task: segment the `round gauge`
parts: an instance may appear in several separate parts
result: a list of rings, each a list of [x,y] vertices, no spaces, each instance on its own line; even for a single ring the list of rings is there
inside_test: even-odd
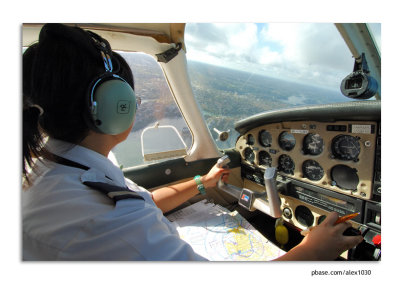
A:
[[[287,174],[294,174],[294,170],[295,166],[294,162],[290,157],[290,156],[284,154],[280,156],[278,160],[278,169],[283,172]]]
[[[270,167],[272,166],[272,159],[268,152],[264,151],[260,151],[258,154],[258,157],[259,165],[262,165]]]
[[[321,154],[324,148],[324,142],[322,137],[318,134],[308,133],[305,137],[303,141],[303,150],[305,154],[316,155],[317,155]]]
[[[360,152],[360,144],[358,138],[348,135],[337,135],[332,141],[332,152],[335,158],[337,158],[343,160],[357,160],[358,156]]]
[[[271,134],[267,131],[265,130],[261,130],[258,137],[260,144],[265,147],[270,147],[272,143],[272,138]]]
[[[296,143],[295,137],[291,133],[287,132],[282,132],[279,137],[279,143],[280,147],[286,151],[289,151],[293,149]]]
[[[303,162],[302,168],[304,176],[310,180],[314,181],[318,181],[321,180],[324,175],[324,171],[322,167],[321,167],[319,163],[313,160],[307,160]]]
[[[295,212],[295,217],[298,222],[304,226],[309,227],[313,225],[314,223],[314,217],[310,209],[303,205],[300,205],[296,207]]]
[[[255,157],[255,155],[253,151],[250,147],[246,147],[248,148],[245,148],[244,152],[244,156],[245,160],[247,160],[249,162],[254,163]]]
[[[349,167],[345,165],[337,165],[332,168],[331,172],[331,176],[334,184],[338,186],[339,188],[347,190],[357,190],[357,187],[359,182],[359,178],[357,174],[357,170],[353,168]]]
[[[254,145],[255,141],[254,136],[252,134],[248,134],[247,139],[247,144],[250,145]]]

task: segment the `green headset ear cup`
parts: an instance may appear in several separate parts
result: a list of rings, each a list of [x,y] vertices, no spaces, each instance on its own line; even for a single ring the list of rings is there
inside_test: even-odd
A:
[[[135,93],[131,86],[125,81],[118,79],[111,79],[100,84],[96,89],[94,95],[94,100],[96,107],[92,114],[92,116],[96,129],[102,133],[114,135],[121,133],[129,128],[133,122],[136,111],[136,100]]]

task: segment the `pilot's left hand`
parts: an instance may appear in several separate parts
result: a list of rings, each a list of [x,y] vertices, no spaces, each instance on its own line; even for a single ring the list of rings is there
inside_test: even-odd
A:
[[[227,182],[229,176],[230,170],[228,169],[217,167],[216,163],[210,170],[207,174],[201,177],[201,181],[203,184],[205,188],[214,187],[215,187],[218,181],[221,177],[222,175],[222,181]]]

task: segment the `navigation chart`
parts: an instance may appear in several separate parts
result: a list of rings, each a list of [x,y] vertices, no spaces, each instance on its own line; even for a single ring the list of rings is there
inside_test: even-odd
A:
[[[236,211],[231,212],[223,207],[207,202],[204,200],[176,212],[168,216],[169,220],[174,222],[178,225],[177,229],[181,238],[190,244],[195,252],[212,261],[270,261],[286,253],[268,240],[260,233],[245,219]]]

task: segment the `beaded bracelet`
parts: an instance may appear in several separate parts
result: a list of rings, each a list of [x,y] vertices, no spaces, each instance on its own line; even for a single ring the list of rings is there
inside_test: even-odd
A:
[[[202,182],[201,181],[201,177],[200,175],[196,175],[194,178],[195,181],[197,185],[197,188],[201,194],[204,194],[202,195],[206,194],[205,188]]]

